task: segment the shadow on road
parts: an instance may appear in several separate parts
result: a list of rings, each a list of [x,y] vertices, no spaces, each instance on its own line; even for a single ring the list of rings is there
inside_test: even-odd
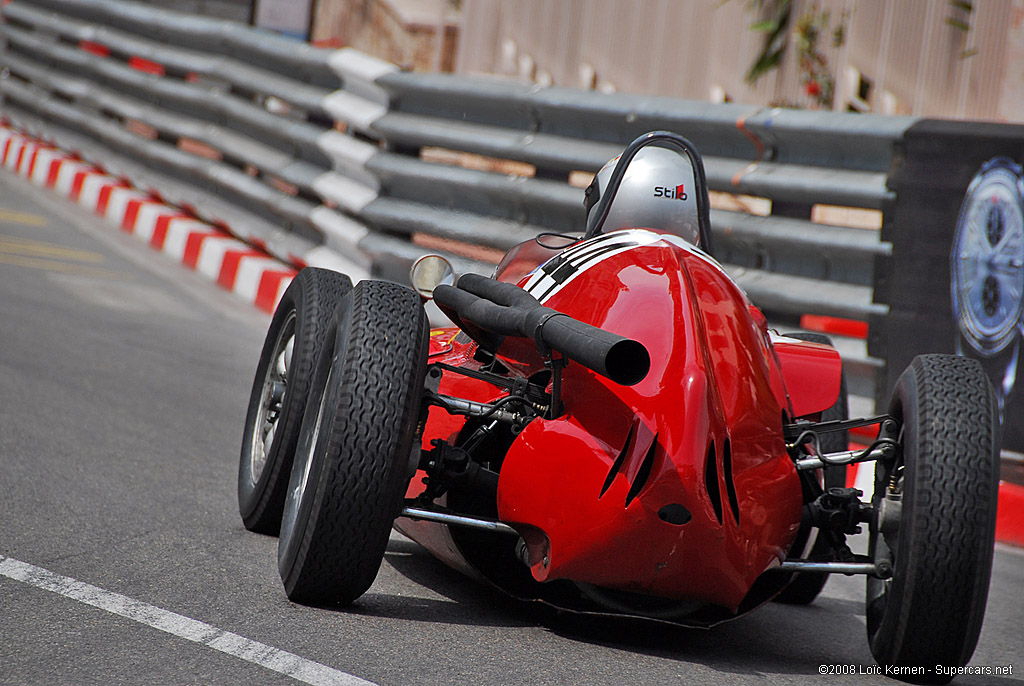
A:
[[[861,602],[824,597],[811,607],[795,607],[770,604],[748,616],[712,629],[691,629],[638,619],[581,615],[557,610],[543,604],[515,600],[442,564],[415,542],[393,539],[389,544],[385,560],[398,574],[446,599],[431,600],[376,593],[371,590],[348,612],[408,620],[464,625],[523,627],[539,626],[564,639],[642,655],[703,665],[718,671],[741,674],[817,674],[818,665],[843,662],[874,665],[867,648]]]
[[[710,629],[683,628],[640,619],[581,615],[557,610],[541,603],[519,601],[447,567],[418,544],[404,539],[391,539],[387,550],[385,571],[400,575],[438,598],[411,597],[371,591],[345,611],[359,615],[450,625],[542,629],[560,638],[613,651],[696,665],[721,674],[771,676],[792,676],[802,683],[802,677],[817,678],[821,665],[851,665],[865,670],[856,677],[858,684],[893,684],[898,682],[872,672],[876,667],[867,645],[860,580],[839,578],[810,606],[795,606],[770,603],[739,619]],[[967,686],[978,684],[1007,685],[1021,682],[992,676],[958,676],[954,683]]]

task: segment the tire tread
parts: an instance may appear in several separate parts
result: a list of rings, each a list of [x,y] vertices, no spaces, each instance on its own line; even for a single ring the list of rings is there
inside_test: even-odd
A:
[[[346,275],[326,269],[307,267],[298,272],[282,296],[269,326],[252,387],[241,449],[239,476],[239,511],[245,526],[249,531],[270,535],[278,535],[290,472],[317,356],[324,345],[325,336],[338,301],[352,290],[352,283]],[[246,467],[250,457],[252,431],[257,430],[256,423],[262,389],[268,366],[273,363],[274,349],[281,329],[291,311],[296,311],[295,339],[288,379],[288,389],[282,405],[274,442],[268,455],[264,473],[254,488],[247,482],[249,473]]]
[[[911,573],[914,582],[905,584],[891,631],[878,631],[871,639],[873,653],[881,664],[934,668],[934,664],[965,665],[973,653],[981,627],[992,563],[998,472],[995,461],[998,454],[998,426],[993,393],[985,375],[975,360],[948,355],[917,356],[905,375],[907,388],[913,388],[917,404],[918,438],[916,469],[908,465],[907,472],[914,471],[912,486],[906,478],[899,550],[895,573]],[[908,532],[908,489],[913,488]],[[926,678],[921,681],[943,682],[949,679]]]
[[[344,353],[340,391],[330,414],[326,453],[302,547],[290,574],[283,574],[290,599],[311,604],[348,604],[368,590],[379,569],[394,518],[398,515],[408,478],[406,467],[416,428],[426,364],[427,319],[417,296],[409,289],[383,281],[363,281],[354,289],[349,337]]]

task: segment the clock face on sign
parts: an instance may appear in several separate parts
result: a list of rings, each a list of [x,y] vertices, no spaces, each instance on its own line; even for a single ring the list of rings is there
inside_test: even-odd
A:
[[[981,355],[991,356],[1006,348],[1017,334],[1024,302],[1024,182],[1021,175],[1021,167],[1006,159],[996,158],[987,162],[970,184],[959,214],[951,256],[953,312],[959,329],[970,346]]]

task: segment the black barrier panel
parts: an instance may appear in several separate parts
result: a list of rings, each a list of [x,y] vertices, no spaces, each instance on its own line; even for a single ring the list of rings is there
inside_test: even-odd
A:
[[[895,381],[915,355],[932,352],[955,353],[980,360],[993,384],[1003,412],[1004,448],[1024,452],[1024,370],[1019,370],[1024,324],[1024,170],[1024,126],[964,122],[924,120],[910,127],[904,137],[904,158],[894,166],[888,185],[897,194],[896,206],[886,239],[893,241],[893,266],[888,290],[890,309],[886,333],[887,383],[879,391],[879,407],[884,408]]]

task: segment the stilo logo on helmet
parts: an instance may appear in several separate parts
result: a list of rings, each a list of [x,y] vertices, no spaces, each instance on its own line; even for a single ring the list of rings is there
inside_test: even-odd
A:
[[[679,184],[673,188],[656,186],[654,189],[654,197],[663,197],[665,198],[686,201],[688,197],[685,191],[684,184]]]

